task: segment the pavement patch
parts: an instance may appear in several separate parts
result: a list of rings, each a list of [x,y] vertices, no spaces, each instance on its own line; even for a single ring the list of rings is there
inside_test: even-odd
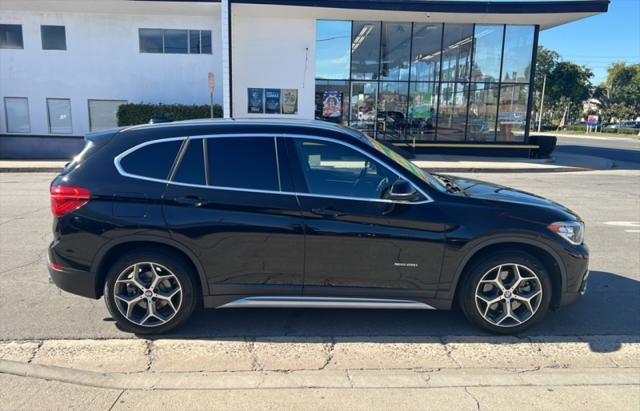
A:
[[[153,342],[151,353],[151,370],[158,372],[212,371],[232,371],[251,370],[255,368],[250,349],[250,344],[243,340],[159,340]]]
[[[37,351],[32,361],[33,364],[51,365],[69,368],[105,372],[138,372],[145,371],[147,367],[146,344],[145,340],[50,340],[44,342]]]
[[[31,361],[36,351],[40,345],[40,343],[34,342],[2,342],[0,345],[0,359],[7,360],[23,362]]]

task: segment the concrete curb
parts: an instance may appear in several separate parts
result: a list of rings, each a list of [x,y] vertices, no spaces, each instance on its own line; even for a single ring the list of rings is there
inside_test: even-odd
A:
[[[264,371],[161,373],[146,372],[138,373],[103,373],[46,365],[30,364],[0,359],[0,373],[98,388],[128,390],[209,390],[291,388],[388,388],[498,387],[519,386],[574,386],[623,385],[638,386],[639,368],[604,368],[566,369],[552,368],[530,369],[502,369],[498,368],[425,370],[350,370],[334,371],[330,370],[275,372]]]

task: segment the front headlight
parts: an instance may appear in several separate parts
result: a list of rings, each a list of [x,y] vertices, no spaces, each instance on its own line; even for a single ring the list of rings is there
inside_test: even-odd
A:
[[[582,222],[574,221],[568,221],[564,222],[555,222],[547,226],[552,231],[564,238],[572,244],[575,245],[579,245],[583,243],[584,239],[584,225]]]

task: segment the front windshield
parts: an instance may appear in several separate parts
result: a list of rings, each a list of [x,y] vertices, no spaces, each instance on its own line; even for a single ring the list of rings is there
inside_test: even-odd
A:
[[[392,149],[367,136],[367,140],[375,149],[389,158],[406,170],[410,172],[417,177],[426,183],[437,188],[441,188],[443,187],[442,183],[427,172],[423,170]]]

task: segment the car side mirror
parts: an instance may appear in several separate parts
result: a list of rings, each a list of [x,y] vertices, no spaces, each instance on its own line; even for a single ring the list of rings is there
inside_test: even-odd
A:
[[[414,201],[420,196],[416,189],[412,184],[405,180],[399,179],[391,185],[387,193],[387,199],[398,201]]]

